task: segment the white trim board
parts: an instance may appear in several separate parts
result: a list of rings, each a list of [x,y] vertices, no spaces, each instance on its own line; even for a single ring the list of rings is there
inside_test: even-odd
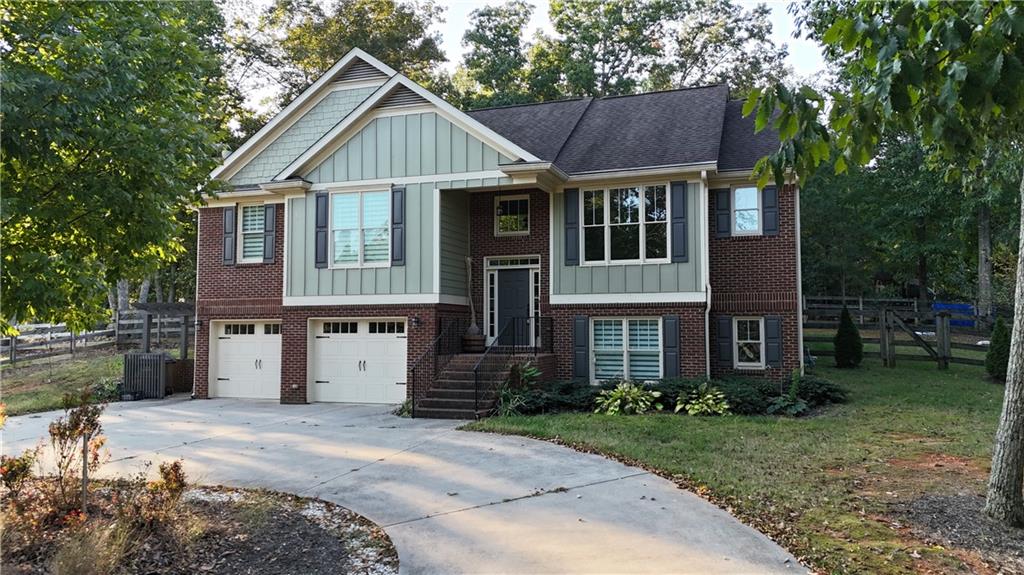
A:
[[[507,178],[508,174],[495,170],[484,171],[425,175],[400,177],[382,178],[367,180],[355,180],[340,182],[322,183],[314,184],[310,187],[310,191],[319,191],[352,188],[365,188],[379,186],[431,183],[450,181],[466,181],[464,180]],[[454,188],[439,188],[442,189],[460,189],[465,186]]]
[[[634,293],[575,294],[550,295],[550,305],[606,304],[621,304],[625,305],[651,303],[702,303],[706,301],[706,294],[702,291],[698,292]]]
[[[435,304],[469,305],[468,297],[433,293],[423,293],[421,294],[379,294],[357,295],[311,296],[284,296],[282,306],[333,306],[356,305],[402,305]]]

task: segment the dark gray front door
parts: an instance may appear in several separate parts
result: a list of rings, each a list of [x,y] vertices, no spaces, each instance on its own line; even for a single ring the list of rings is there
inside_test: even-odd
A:
[[[499,343],[503,345],[525,345],[529,343],[530,321],[529,323],[531,290],[530,269],[514,269],[512,270],[499,270],[497,279],[498,287],[497,309],[498,333],[503,335],[499,339]],[[506,325],[510,326],[502,331]],[[509,324],[514,322],[514,326]]]

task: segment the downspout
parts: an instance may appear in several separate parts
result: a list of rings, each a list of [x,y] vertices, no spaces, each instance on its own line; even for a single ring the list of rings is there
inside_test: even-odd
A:
[[[196,399],[195,384],[195,363],[198,359],[197,355],[198,349],[198,338],[200,326],[198,302],[199,304],[199,264],[200,260],[199,251],[199,244],[201,241],[201,208],[195,209],[197,221],[196,224],[196,239],[197,243],[196,258],[196,265],[194,299],[195,303],[193,319],[194,329],[193,356],[193,384],[190,399]],[[183,323],[182,329],[187,329],[187,325]],[[210,352],[208,348],[207,354]]]
[[[709,236],[710,232],[709,223],[709,190],[706,170],[701,170],[701,198],[701,210],[702,226],[705,228],[702,237],[701,245],[702,249],[702,273],[704,281],[706,300],[704,317],[705,361],[706,377],[711,378],[710,337],[711,291],[710,272]]]
[[[803,323],[802,269],[801,238],[800,210],[799,187],[795,178],[792,182],[794,197],[794,210],[796,241],[796,266],[797,298],[798,346],[800,373],[802,376],[805,371]]]

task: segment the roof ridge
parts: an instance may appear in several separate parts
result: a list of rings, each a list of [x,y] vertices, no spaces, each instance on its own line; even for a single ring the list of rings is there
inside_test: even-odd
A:
[[[587,103],[584,109],[577,118],[573,126],[555,154],[552,160],[552,164],[558,165],[558,160],[562,153],[582,122],[584,118],[587,114],[596,98],[590,97],[584,97]]]
[[[463,111],[466,113],[471,113],[479,111],[502,109],[540,105],[578,101],[586,99],[586,97],[573,97],[561,99],[541,101],[537,102],[530,102],[515,104],[509,104],[497,106],[490,106]]]
[[[597,98],[602,100],[642,96],[666,93],[720,87],[727,85],[723,83],[714,83],[716,84],[711,84],[696,86],[691,86],[676,88],[661,90],[657,90],[632,94],[623,94],[604,96]]]

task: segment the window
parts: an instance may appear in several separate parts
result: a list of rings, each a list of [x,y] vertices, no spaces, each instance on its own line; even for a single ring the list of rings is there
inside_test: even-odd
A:
[[[405,323],[401,321],[375,321],[369,323],[369,333],[374,334],[392,334],[396,333],[400,334],[405,332]]]
[[[334,267],[379,266],[390,264],[390,191],[375,191],[354,193],[336,193],[332,195],[331,218],[332,248],[332,261]]]
[[[255,334],[255,324],[224,324],[224,335],[251,335]]]
[[[239,228],[239,244],[238,253],[240,254],[239,263],[263,262],[264,252],[265,209],[263,204],[244,204],[240,206]]]
[[[742,187],[733,189],[733,211],[732,215],[733,235],[757,235],[761,233],[760,196],[756,187]]]
[[[662,184],[584,191],[581,204],[583,228],[584,261],[588,263],[663,261],[668,258],[668,209],[667,186]]]
[[[264,324],[264,334],[269,335],[279,335],[281,326],[280,324]]]
[[[325,322],[323,325],[323,333],[328,334],[354,334],[358,333],[358,326],[357,322]]]
[[[735,368],[761,368],[765,366],[764,357],[763,318],[734,318]]]
[[[659,319],[594,319],[592,323],[593,343],[593,359],[592,372],[595,380],[604,380],[620,378],[642,380],[658,379],[662,377],[661,354],[661,328]]]
[[[525,235],[529,233],[529,197],[524,195],[520,196],[499,196],[495,200],[495,235]]]

